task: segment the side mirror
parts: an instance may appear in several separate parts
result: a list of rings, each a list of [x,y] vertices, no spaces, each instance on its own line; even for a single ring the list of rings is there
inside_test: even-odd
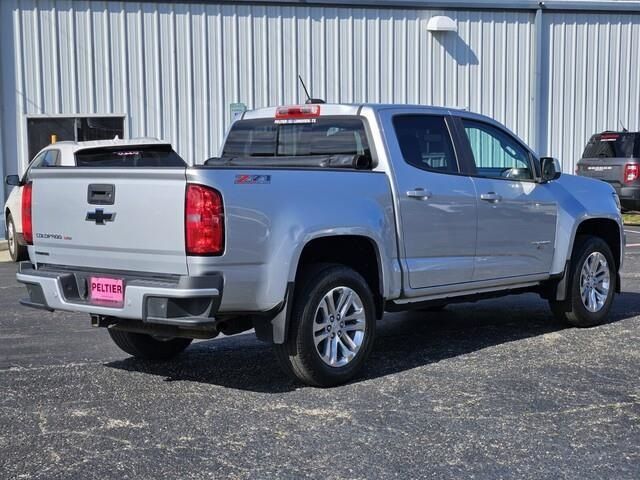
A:
[[[541,180],[543,183],[554,180],[558,179],[561,175],[562,171],[560,163],[557,158],[549,157],[542,157],[540,160],[542,173]]]
[[[5,183],[10,186],[19,186],[21,182],[20,181],[20,177],[17,175],[7,175],[5,178]]]

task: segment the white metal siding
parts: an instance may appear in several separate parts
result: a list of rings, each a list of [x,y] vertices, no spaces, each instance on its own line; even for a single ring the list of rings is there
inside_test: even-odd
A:
[[[172,141],[180,154],[199,162],[216,153],[230,120],[229,103],[243,102],[250,108],[303,101],[303,94],[296,76],[300,72],[315,96],[331,102],[393,102],[459,106],[494,116],[529,141],[532,129],[532,77],[529,59],[533,58],[533,12],[447,11],[458,22],[458,34],[429,33],[426,28],[429,18],[443,11],[417,10],[332,8],[295,6],[215,5],[53,0],[24,0],[14,12],[13,23],[19,39],[16,50],[17,118],[24,125],[24,114],[122,113],[127,116],[126,129],[129,136],[156,136]],[[26,162],[26,127],[19,125],[21,157]]]
[[[548,134],[544,152],[561,158],[565,172],[572,172],[590,136],[594,133],[609,129],[618,130],[623,126],[633,131],[640,131],[640,14],[545,13],[545,52],[548,64],[544,80],[548,95],[544,123]]]
[[[457,10],[346,8],[336,7],[51,0],[4,0],[0,1],[3,118],[1,143],[5,174],[23,170],[27,162],[26,114],[124,114],[126,136],[155,136],[170,140],[181,154],[197,162],[216,154],[230,119],[229,103],[243,102],[250,108],[303,101],[303,95],[296,76],[300,72],[315,96],[331,102],[392,102],[460,106],[495,117],[532,144],[540,127],[540,153],[557,155],[569,173],[591,132],[619,127],[619,120],[630,129],[640,129],[640,13],[568,13],[544,11],[542,27],[543,42],[540,96],[535,93],[535,10]],[[458,33],[431,33],[426,30],[429,17],[446,13],[458,23]]]

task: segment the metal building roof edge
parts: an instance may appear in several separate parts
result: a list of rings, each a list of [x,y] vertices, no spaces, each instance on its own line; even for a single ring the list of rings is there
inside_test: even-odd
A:
[[[545,1],[527,0],[513,0],[508,2],[493,0],[484,1],[478,0],[144,0],[149,3],[202,4],[232,4],[238,6],[244,4],[298,6],[319,6],[339,8],[395,8],[437,9],[512,10],[534,10],[538,9],[560,11],[586,11],[640,13],[640,1],[632,0],[549,0]],[[140,0],[120,0],[125,3],[132,2],[140,4]],[[71,0],[76,3],[82,0]]]

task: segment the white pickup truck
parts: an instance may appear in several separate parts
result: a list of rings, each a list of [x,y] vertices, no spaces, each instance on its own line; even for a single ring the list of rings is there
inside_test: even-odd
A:
[[[26,285],[29,294],[22,304],[42,309],[87,312],[95,326],[108,328],[113,340],[126,352],[145,359],[166,360],[185,350],[192,340],[254,329],[259,338],[271,342],[284,370],[309,385],[328,386],[348,381],[358,372],[373,346],[376,324],[385,311],[430,308],[492,296],[532,291],[549,300],[554,314],[575,326],[591,326],[605,321],[620,282],[624,237],[618,199],[610,184],[561,173],[557,160],[539,157],[512,133],[490,118],[464,111],[423,106],[312,104],[247,111],[231,128],[220,154],[201,167],[179,163],[164,167],[148,160],[172,152],[169,145],[77,148],[75,167],[33,168],[23,198],[23,222],[32,233],[28,262],[21,263],[17,279]]]

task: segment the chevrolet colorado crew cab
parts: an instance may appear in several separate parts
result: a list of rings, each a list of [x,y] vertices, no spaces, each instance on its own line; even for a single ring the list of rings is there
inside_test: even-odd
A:
[[[283,370],[306,384],[328,387],[348,381],[360,370],[373,346],[377,322],[385,311],[439,308],[449,303],[533,290],[549,301],[554,314],[574,326],[592,326],[605,321],[620,283],[624,238],[619,203],[612,187],[603,182],[561,173],[557,159],[540,158],[510,131],[487,117],[460,110],[422,106],[306,104],[249,111],[232,124],[219,156],[197,166],[182,162],[169,145],[77,147],[75,167],[33,168],[23,194],[22,219],[31,261],[20,263],[17,279],[27,286],[28,298],[21,303],[36,308],[88,313],[94,326],[107,328],[116,345],[133,356],[153,360],[168,360],[183,351],[194,338],[207,338],[254,329],[259,339],[271,342]],[[176,163],[148,168],[147,158],[170,154]]]

